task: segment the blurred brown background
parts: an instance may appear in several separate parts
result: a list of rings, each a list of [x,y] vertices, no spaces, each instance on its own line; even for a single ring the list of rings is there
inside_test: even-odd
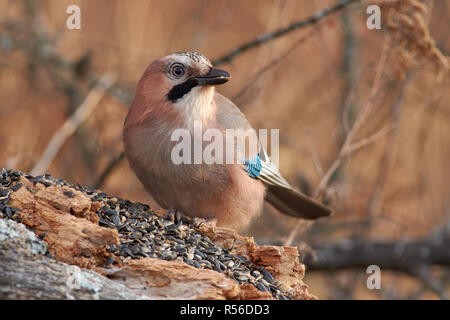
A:
[[[220,66],[232,74],[232,81],[217,90],[238,104],[255,128],[280,128],[280,171],[291,183],[309,194],[317,193],[337,211],[332,218],[314,223],[301,223],[291,244],[300,246],[302,261],[312,261],[311,246],[319,260],[308,263],[306,280],[312,293],[323,299],[444,299],[450,296],[449,242],[450,224],[450,92],[449,88],[450,20],[450,0],[354,1],[311,23],[242,52]],[[58,178],[100,188],[109,194],[146,203],[153,203],[121,155],[123,148],[121,138],[122,125],[136,85],[146,67],[153,59],[178,51],[198,51],[215,61],[262,34],[286,27],[336,5],[334,0],[239,0],[189,1],[62,0],[32,1],[0,0],[0,166],[31,173],[53,136],[73,114],[106,72],[114,72],[117,80],[76,130],[63,144],[45,171]],[[297,223],[295,219],[283,216],[267,205],[263,214],[246,233],[255,237],[259,243],[283,244]],[[370,30],[366,27],[367,5],[380,4],[382,30]],[[379,265],[382,271],[381,290],[368,290],[366,269],[369,264]],[[81,30],[68,30],[66,8],[74,3],[81,8]]]

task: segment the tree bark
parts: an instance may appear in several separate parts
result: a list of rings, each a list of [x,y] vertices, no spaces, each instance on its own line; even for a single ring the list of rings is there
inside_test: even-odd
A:
[[[57,261],[43,255],[46,250],[46,244],[34,237],[33,233],[29,231],[22,225],[10,220],[0,219],[0,300],[7,299],[119,299],[148,299],[152,297],[137,295],[122,284],[113,281],[95,272]]]
[[[310,245],[314,252],[313,254],[308,253],[304,255],[303,261],[309,270],[316,270],[320,271],[345,269],[366,267],[370,265],[377,265],[381,268],[404,272],[409,274],[416,275],[419,270],[424,267],[433,265],[450,266],[450,233],[448,229],[444,229],[424,238],[412,240],[402,240],[389,242],[375,241],[364,239],[354,239],[331,244],[324,244]]]

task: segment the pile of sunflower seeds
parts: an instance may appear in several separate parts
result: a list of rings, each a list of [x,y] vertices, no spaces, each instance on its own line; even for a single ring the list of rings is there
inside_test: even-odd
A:
[[[8,205],[10,198],[10,194],[18,190],[22,187],[22,183],[17,183],[19,180],[22,173],[15,171],[7,171],[6,169],[2,169],[0,173],[0,216],[5,217],[12,219],[17,216],[17,213],[21,213],[19,209],[12,207]]]
[[[59,185],[81,191],[93,201],[101,202],[101,206],[97,211],[99,218],[99,225],[118,230],[120,241],[120,245],[111,245],[108,251],[118,256],[134,259],[145,257],[157,258],[165,260],[179,260],[197,268],[214,270],[223,274],[241,284],[250,283],[261,291],[268,291],[276,299],[285,300],[290,299],[289,294],[279,288],[280,284],[275,281],[270,273],[261,266],[256,266],[249,261],[247,257],[233,254],[228,250],[215,245],[209,238],[196,230],[193,220],[185,217],[179,217],[169,216],[165,218],[153,212],[148,205],[143,204],[108,196],[104,193],[86,186],[76,185],[60,179],[56,179],[48,174],[35,177],[27,175],[17,171],[2,169],[0,173],[0,215],[20,222],[19,210],[8,205],[10,194],[20,189],[22,185],[16,182],[23,176],[35,184],[40,183],[47,187],[54,185]],[[114,263],[114,258],[109,258],[104,267],[108,267]],[[65,190],[64,195],[70,198],[74,195],[71,191]]]

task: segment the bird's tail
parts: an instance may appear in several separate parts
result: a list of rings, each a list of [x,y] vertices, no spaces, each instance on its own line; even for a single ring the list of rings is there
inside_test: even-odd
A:
[[[332,209],[291,188],[287,188],[279,185],[267,185],[266,200],[283,213],[294,217],[306,219],[315,219],[332,215],[333,213]]]

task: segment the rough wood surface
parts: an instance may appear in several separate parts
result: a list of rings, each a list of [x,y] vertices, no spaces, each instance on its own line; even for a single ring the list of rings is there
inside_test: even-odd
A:
[[[116,256],[106,250],[111,244],[120,244],[117,230],[99,226],[97,212],[98,204],[81,192],[73,189],[67,190],[65,186],[46,186],[39,183],[35,184],[22,175],[19,181],[23,186],[11,194],[8,205],[20,209],[20,213],[16,213],[23,225],[0,217],[0,221],[7,224],[4,235],[0,232],[0,298],[75,299],[135,299],[139,298],[162,299],[272,299],[270,292],[258,290],[254,285],[248,283],[240,284],[223,273],[191,266],[181,261],[176,260],[168,261],[152,258],[131,259]],[[257,246],[252,238],[239,236],[234,230],[203,224],[197,230],[211,239],[214,243],[239,255],[246,256],[254,265],[265,267],[266,276],[271,277],[295,299],[317,299],[307,292],[307,286],[303,283],[304,267],[299,261],[297,249],[292,247]],[[39,239],[31,241],[19,233],[10,228],[10,222],[22,227],[27,226]],[[104,266],[109,257],[119,262],[108,268]],[[30,244],[38,244],[38,250],[30,251]],[[54,259],[48,258],[48,252]]]
[[[158,259],[147,258],[136,260],[130,260],[121,268],[113,269],[107,272],[108,277],[126,285],[134,291],[143,295],[158,296],[165,299],[212,299],[216,300],[229,299],[238,299],[240,296],[240,290],[238,285],[233,281],[222,274],[215,271],[195,268],[179,261],[166,261]]]
[[[294,299],[316,299],[318,298],[308,292],[308,287],[302,280],[305,274],[305,266],[299,260],[298,250],[296,247],[276,246],[258,246],[252,237],[244,237],[240,235],[233,229],[216,227],[207,224],[203,224],[199,229],[217,244],[225,248],[232,250],[238,254],[246,256],[255,264],[260,266],[264,266],[279,283],[284,290],[292,290],[291,293]],[[245,284],[241,289],[248,290]],[[248,293],[250,297],[253,294]],[[258,299],[260,296],[253,298]]]
[[[27,179],[22,177],[19,182],[24,185],[18,191],[11,194],[10,205],[20,209],[22,222],[28,227],[33,229],[38,237],[43,237],[48,246],[50,253],[58,260],[70,264],[74,264],[84,268],[95,269],[96,266],[103,264],[109,255],[106,251],[107,246],[111,244],[119,244],[119,238],[116,230],[99,226],[98,217],[90,199],[80,192],[72,189],[68,190],[60,186],[54,186],[46,187],[41,184],[34,184]],[[69,197],[62,195],[66,191],[72,192],[73,196]]]
[[[129,299],[158,298],[156,297],[144,297],[136,294],[124,285],[111,280],[93,271],[66,264],[44,256],[43,254],[46,250],[46,244],[34,237],[33,233],[29,231],[22,225],[10,220],[0,219],[0,299]]]

